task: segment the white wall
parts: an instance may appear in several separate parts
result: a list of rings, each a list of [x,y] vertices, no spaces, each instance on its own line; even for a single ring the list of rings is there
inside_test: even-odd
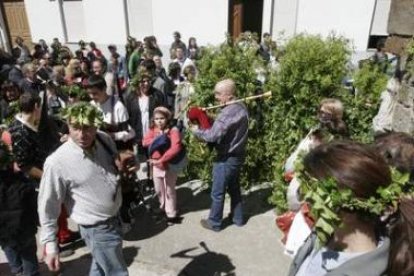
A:
[[[124,12],[123,0],[83,0],[86,40],[95,42],[98,44],[108,44],[112,43],[117,44],[126,44],[126,24]]]
[[[47,42],[51,42],[56,36],[60,41],[64,41],[64,33],[59,8],[59,1],[41,0],[25,0],[26,11],[33,41],[38,41],[39,39],[43,39]]]
[[[271,8],[272,0],[264,0],[263,3],[263,9],[262,28],[262,34],[268,32],[266,33],[270,33],[271,27],[271,20],[272,14],[271,16],[272,11]]]
[[[320,34],[325,36],[334,31],[338,34],[353,40],[354,45],[356,50],[366,50],[368,42],[372,19],[374,12],[375,0],[346,0],[299,0],[299,4],[296,33],[304,32],[312,34]]]
[[[388,35],[387,29],[389,14],[390,9],[391,5],[391,0],[377,0],[377,4],[376,4],[374,16],[372,24],[371,33],[371,35],[384,35],[384,36]]]
[[[82,39],[85,39],[86,35],[86,32],[84,14],[83,1],[63,1],[63,10],[66,24],[67,36],[68,42],[77,42]]]
[[[274,0],[274,8],[273,31],[272,35],[273,39],[277,40],[280,38],[280,34],[283,33],[284,38],[288,38],[294,35],[296,30],[297,13],[298,5],[298,0]]]
[[[142,40],[143,37],[151,35],[154,33],[153,26],[153,17],[152,0],[127,0],[128,14],[129,23],[130,35],[137,38],[137,39]]]
[[[225,41],[225,34],[228,30],[227,26],[228,22],[228,1],[220,0],[210,0],[206,1],[196,0],[152,0],[153,20],[153,33],[157,38],[160,45],[170,45],[173,40],[173,31],[180,31],[183,41],[187,44],[189,38],[195,36],[199,45],[212,44],[217,44]]]

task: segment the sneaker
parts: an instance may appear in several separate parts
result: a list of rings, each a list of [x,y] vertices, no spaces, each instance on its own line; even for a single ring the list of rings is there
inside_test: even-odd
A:
[[[65,258],[70,256],[74,254],[74,250],[69,248],[65,248],[59,247],[59,257],[61,258]]]
[[[79,232],[72,232],[72,230],[69,236],[65,238],[59,239],[59,244],[63,245],[71,243],[76,241],[82,238],[81,237],[81,236]]]
[[[216,232],[218,232],[221,230],[219,229],[213,228],[207,219],[201,219],[200,222],[201,226],[206,229],[209,230]]]

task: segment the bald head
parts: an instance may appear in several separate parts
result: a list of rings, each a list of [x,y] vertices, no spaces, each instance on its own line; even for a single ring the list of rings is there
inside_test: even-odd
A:
[[[236,91],[236,87],[235,82],[231,79],[226,79],[217,83],[215,87],[215,91],[218,91],[223,93],[229,96],[235,96]]]
[[[235,82],[231,79],[226,79],[221,81],[216,84],[214,92],[215,92],[215,98],[221,103],[219,104],[224,104],[229,101],[233,99],[234,99],[236,92],[236,87]]]

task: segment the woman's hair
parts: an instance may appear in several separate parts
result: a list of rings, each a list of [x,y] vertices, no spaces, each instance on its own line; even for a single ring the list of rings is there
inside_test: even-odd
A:
[[[181,70],[181,67],[179,63],[177,62],[173,62],[169,64],[168,69],[168,75],[173,78],[177,78],[180,74]]]
[[[396,167],[399,171],[404,172],[409,172],[413,171],[414,167],[414,138],[408,134],[400,132],[392,132],[390,133],[380,134],[375,137],[375,145],[377,149],[380,153],[383,156],[390,166]]]
[[[376,190],[380,187],[386,187],[390,185],[391,181],[391,172],[384,158],[372,147],[349,141],[335,141],[330,143],[320,145],[309,153],[304,159],[304,168],[309,174],[318,179],[323,179],[331,177],[335,179],[339,189],[344,188],[351,189],[355,196],[361,199],[367,199],[371,196],[375,196]],[[389,229],[391,242],[388,266],[389,268],[388,275],[413,275],[414,271],[414,202],[413,198],[401,198],[399,207],[395,214],[395,223]]]
[[[344,108],[342,103],[340,100],[331,98],[324,98],[320,103],[318,111],[321,113],[322,109],[326,111],[332,116],[330,120],[323,123],[333,134],[338,134],[342,136],[347,136],[348,133],[346,125],[344,121],[343,120]]]
[[[188,48],[198,48],[198,47],[195,37],[190,37],[188,43]],[[192,40],[194,43],[194,45],[191,44]]]
[[[188,65],[184,68],[183,72],[184,76],[188,79],[186,80],[192,80],[190,81],[194,80],[194,79],[196,75],[196,67],[192,65]]]
[[[1,95],[6,101],[7,99],[6,91],[9,91],[14,90],[19,96],[22,92],[22,91],[18,85],[9,80],[6,80],[1,84],[0,89]]]
[[[348,188],[352,190],[355,195],[360,198],[368,198],[376,193],[376,190],[381,186],[388,186],[391,182],[391,176],[389,167],[385,161],[376,151],[365,145],[349,141],[338,141],[330,143],[324,144],[317,147],[304,158],[304,162],[305,170],[311,175],[318,179],[323,179],[333,177],[338,184],[338,188]]]
[[[158,106],[160,107],[155,108],[153,112],[153,115],[151,121],[151,127],[153,127],[155,126],[154,119],[156,114],[160,114],[166,118],[166,126],[169,127],[171,123],[172,119],[172,115],[171,111],[167,108],[162,106]]]

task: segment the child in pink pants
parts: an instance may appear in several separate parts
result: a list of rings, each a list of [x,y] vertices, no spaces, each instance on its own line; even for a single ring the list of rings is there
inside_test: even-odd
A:
[[[175,127],[170,127],[172,116],[171,112],[166,107],[158,107],[154,109],[151,127],[143,139],[143,146],[147,147],[151,146],[157,137],[164,134],[169,138],[170,144],[169,148],[164,150],[157,150],[152,153],[150,157],[150,164],[152,164],[154,187],[160,203],[160,209],[164,211],[166,215],[168,224],[172,224],[177,222],[176,191],[175,189],[177,177],[177,173],[169,169],[169,161],[177,155],[182,150],[181,137],[180,131]]]

